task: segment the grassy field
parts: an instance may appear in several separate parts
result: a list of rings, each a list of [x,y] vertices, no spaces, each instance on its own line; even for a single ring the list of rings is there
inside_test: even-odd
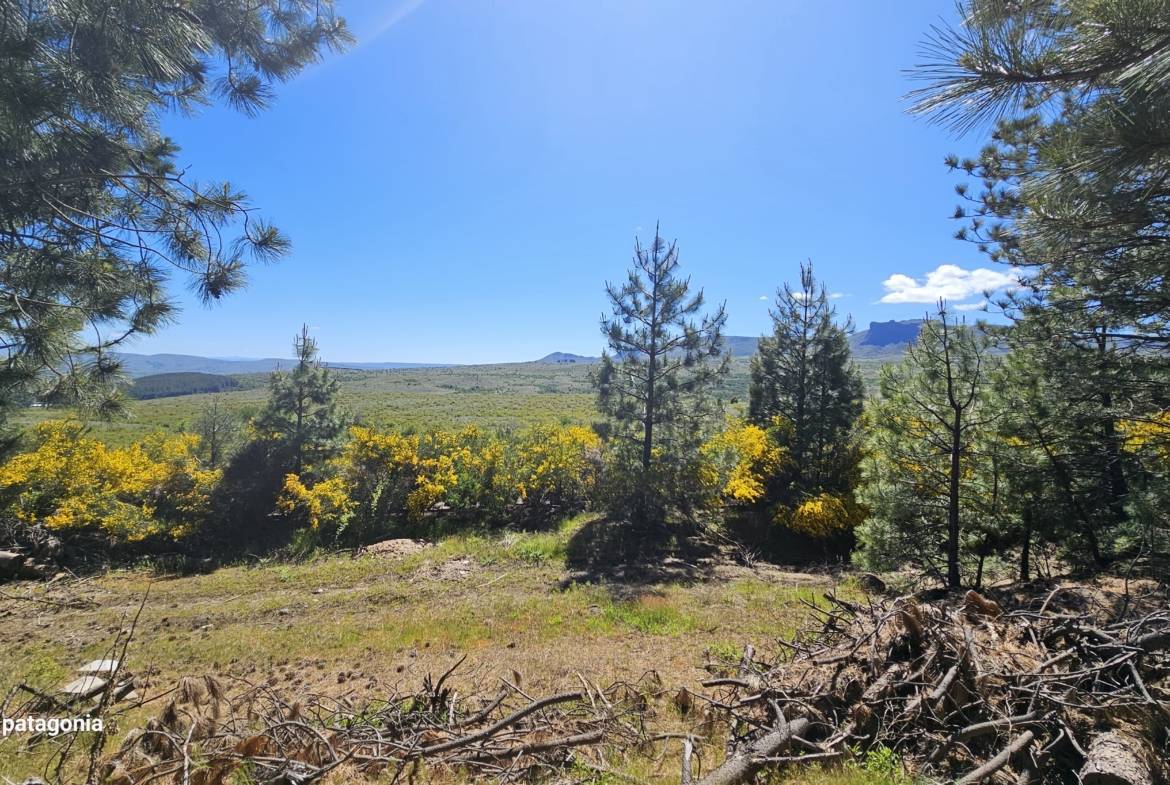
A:
[[[340,405],[357,421],[382,428],[404,430],[452,429],[472,424],[492,429],[508,429],[550,423],[589,424],[596,414],[586,366],[529,364],[373,371],[335,370],[341,382]],[[197,394],[132,402],[128,419],[112,422],[91,422],[95,435],[111,444],[123,445],[156,431],[176,431],[192,427],[211,395]],[[268,395],[265,375],[241,376],[245,389],[217,394],[228,407],[246,414],[258,412]],[[26,423],[67,414],[61,411],[29,410],[24,418]]]
[[[540,424],[588,424],[598,418],[587,365],[515,364],[375,371],[336,370],[341,382],[341,405],[359,422],[387,429],[424,431],[473,425],[496,430],[517,429]],[[132,402],[128,419],[112,422],[90,422],[96,436],[109,443],[121,446],[157,431],[178,431],[192,427],[211,395],[197,394]],[[260,410],[267,396],[265,375],[240,376],[244,389],[217,394],[231,408],[246,414]],[[737,358],[719,392],[728,412],[741,412],[747,397],[748,359]],[[861,359],[857,362],[871,391],[883,360]],[[54,417],[70,416],[68,412],[30,408],[23,418],[24,425]]]
[[[304,563],[277,563],[223,568],[211,574],[185,577],[162,576],[145,569],[114,571],[87,579],[7,586],[0,595],[6,654],[0,673],[0,695],[20,680],[47,692],[66,682],[79,664],[104,656],[117,631],[126,627],[149,590],[126,667],[141,678],[146,696],[167,691],[181,676],[212,674],[223,680],[269,681],[294,695],[306,692],[361,694],[378,682],[417,685],[427,673],[440,674],[465,653],[469,659],[454,677],[461,692],[493,690],[500,677],[521,673],[526,690],[536,693],[576,687],[579,672],[600,683],[639,678],[653,669],[667,686],[697,686],[708,663],[733,664],[749,642],[765,653],[808,618],[803,602],[818,603],[832,577],[783,572],[773,567],[746,568],[718,560],[699,578],[564,584],[590,532],[606,524],[582,515],[552,532],[452,537],[408,556],[328,556]],[[0,743],[0,774],[16,781],[37,773],[45,752],[23,750],[13,738]],[[673,757],[663,762],[641,757],[622,762],[643,782],[678,782]],[[146,720],[159,707],[147,705],[123,717],[118,733]],[[839,783],[880,781],[848,771],[825,780]]]

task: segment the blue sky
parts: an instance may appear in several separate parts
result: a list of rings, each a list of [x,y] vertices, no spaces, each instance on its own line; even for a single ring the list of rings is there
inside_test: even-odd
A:
[[[275,266],[254,268],[248,289],[209,309],[194,303],[176,282],[184,310],[178,323],[136,343],[130,350],[229,356],[283,356],[302,321],[312,326],[326,359],[347,361],[491,362],[533,359],[553,350],[598,354],[604,281],[624,276],[636,234],[645,235],[660,220],[664,235],[679,240],[683,267],[711,301],[727,300],[729,333],[753,335],[768,329],[770,297],[807,257],[856,322],[919,317],[940,292],[958,303],[976,304],[981,287],[1006,280],[976,249],[952,239],[955,177],[941,164],[945,153],[976,150],[979,138],[960,138],[906,114],[902,97],[913,85],[902,72],[917,60],[919,42],[947,5],[929,2],[819,4],[792,0],[593,0],[577,2],[541,0],[339,0],[360,43],[280,86],[274,107],[252,119],[222,107],[165,123],[193,177],[229,179],[293,240],[293,255]]]

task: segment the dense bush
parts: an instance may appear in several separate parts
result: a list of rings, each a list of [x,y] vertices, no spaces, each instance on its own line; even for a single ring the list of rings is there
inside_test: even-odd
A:
[[[287,475],[276,506],[292,525],[308,526],[342,542],[360,542],[387,533],[400,523],[418,523],[436,511],[489,524],[548,518],[551,514],[582,510],[592,499],[601,463],[600,439],[587,428],[543,426],[515,435],[501,436],[473,427],[453,432],[440,431],[422,435],[388,433],[362,427],[351,428],[349,440],[340,455],[327,464],[320,479],[313,483],[292,472]]]
[[[99,532],[111,543],[132,543],[159,536],[182,541],[193,552],[261,552],[293,543],[352,546],[396,534],[414,534],[440,520],[447,526],[536,525],[607,502],[607,494],[634,493],[637,486],[615,441],[606,445],[593,430],[579,426],[540,426],[520,432],[497,433],[475,427],[422,434],[405,434],[351,426],[336,455],[302,473],[290,472],[283,442],[249,430],[248,440],[220,471],[200,462],[200,438],[193,434],[157,435],[124,448],[112,448],[87,435],[81,424],[51,421],[36,428],[27,450],[0,467],[0,513],[62,533]],[[768,429],[733,418],[681,464],[654,457],[655,483],[676,498],[693,499],[691,512],[760,504],[766,490],[790,460],[780,441],[782,423]],[[772,520],[815,535],[831,533],[848,517],[849,509],[835,498],[814,498],[795,510],[767,509]]]
[[[155,536],[178,538],[188,535],[208,516],[211,493],[219,479],[219,472],[201,467],[196,457],[198,437],[188,434],[170,437],[159,435],[125,448],[113,449],[86,435],[84,427],[72,422],[50,421],[37,426],[31,434],[31,448],[0,465],[0,498],[7,513],[23,522],[41,524],[51,530],[66,534],[97,530],[115,542],[136,542]]]
[[[175,372],[149,375],[137,378],[127,389],[127,393],[130,397],[140,400],[189,395],[201,393],[213,393],[236,389],[242,386],[238,380],[230,376],[197,372]]]
[[[820,539],[829,538],[850,530],[864,518],[864,509],[855,501],[851,492],[801,492],[791,487],[794,461],[786,445],[791,442],[791,425],[780,416],[773,416],[767,427],[735,419],[729,420],[725,428],[704,443],[700,451],[702,484],[708,490],[708,505],[730,504],[753,508],[770,522],[806,536]]]

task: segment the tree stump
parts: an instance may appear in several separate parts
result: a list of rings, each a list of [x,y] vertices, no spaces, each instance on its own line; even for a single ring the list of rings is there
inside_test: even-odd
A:
[[[1098,735],[1090,744],[1085,763],[1080,773],[1082,785],[1153,785],[1153,775],[1149,754],[1143,742],[1133,737],[1114,731]]]

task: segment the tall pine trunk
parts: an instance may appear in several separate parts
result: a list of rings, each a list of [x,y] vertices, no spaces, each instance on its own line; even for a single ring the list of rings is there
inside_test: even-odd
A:
[[[652,458],[655,409],[655,357],[650,357],[646,391],[647,395],[645,409],[644,432],[642,448],[642,468],[645,473],[650,470]]]
[[[951,428],[950,463],[948,499],[947,583],[949,588],[958,588],[962,585],[959,566],[960,552],[960,492],[962,417],[961,410],[956,407]]]
[[[1032,529],[1032,509],[1030,504],[1023,509],[1023,519],[1024,523],[1023,538],[1019,567],[1019,581],[1026,582],[1030,580],[1030,553]]]

